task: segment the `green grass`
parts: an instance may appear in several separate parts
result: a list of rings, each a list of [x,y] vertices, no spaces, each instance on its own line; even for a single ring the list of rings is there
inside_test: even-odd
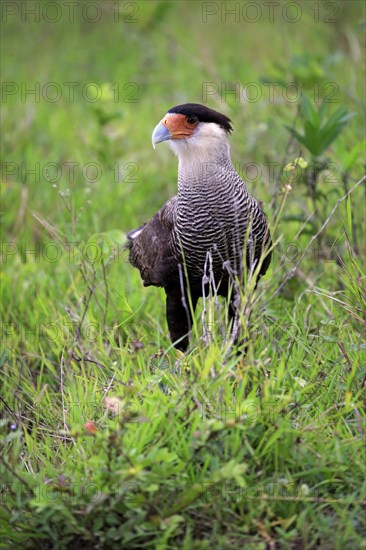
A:
[[[337,2],[337,22],[324,23],[330,6],[320,1],[320,21],[316,23],[308,2],[301,2],[301,21],[291,24],[278,15],[272,24],[264,15],[257,23],[222,21],[217,16],[202,23],[202,4],[190,2],[138,2],[138,23],[114,22],[109,2],[105,2],[99,23],[89,24],[76,12],[74,24],[64,16],[56,23],[22,21],[11,15],[3,26],[2,81],[19,87],[2,105],[2,281],[1,428],[1,547],[52,548],[243,548],[365,548],[365,297],[365,190],[363,181],[333,210],[338,201],[363,178],[363,100],[365,96],[362,31],[365,11],[361,2]],[[228,114],[233,119],[232,155],[254,196],[262,201],[273,230],[275,245],[272,267],[255,292],[244,293],[243,317],[251,313],[247,356],[231,354],[219,328],[226,329],[212,299],[202,322],[202,306],[197,313],[190,350],[184,357],[172,347],[167,332],[163,291],[142,286],[138,272],[129,265],[124,247],[127,231],[150,218],[176,190],[177,161],[164,145],[151,149],[151,131],[170,106],[187,101],[203,102],[204,83],[213,83],[218,93],[208,97],[208,105]],[[333,163],[320,171],[316,190],[309,190],[314,159],[305,147],[290,137],[285,127],[303,128],[298,102],[287,101],[279,84],[271,102],[265,82],[297,83],[314,102],[315,84],[324,100],[331,82],[336,94],[330,112],[340,107],[353,115],[321,160]],[[219,91],[252,82],[263,92],[258,102],[239,101]],[[280,169],[301,154],[310,167],[297,179]],[[87,83],[96,83],[104,94],[95,104],[82,97]],[[54,103],[47,99],[45,87],[51,81],[61,86],[62,98]],[[22,97],[22,87],[33,88],[37,81],[44,95]],[[74,100],[69,99],[64,82],[77,82]],[[328,219],[318,238],[309,242]],[[70,162],[77,163],[72,177]],[[120,100],[115,102],[116,82]]]

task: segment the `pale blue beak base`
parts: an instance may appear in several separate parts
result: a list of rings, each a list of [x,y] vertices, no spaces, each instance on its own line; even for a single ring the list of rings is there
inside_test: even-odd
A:
[[[169,140],[171,136],[169,130],[164,126],[162,122],[159,122],[157,126],[155,128],[152,135],[152,143],[154,150],[156,145],[157,144],[166,140]]]

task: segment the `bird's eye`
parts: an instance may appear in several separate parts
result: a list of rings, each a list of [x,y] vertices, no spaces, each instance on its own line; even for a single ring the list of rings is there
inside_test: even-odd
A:
[[[190,116],[188,117],[187,118],[187,122],[189,125],[193,125],[197,123],[197,119],[198,120],[196,116]]]

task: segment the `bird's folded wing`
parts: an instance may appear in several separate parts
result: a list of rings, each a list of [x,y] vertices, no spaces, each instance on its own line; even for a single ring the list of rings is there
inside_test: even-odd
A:
[[[173,232],[175,224],[177,204],[177,197],[175,196],[167,202],[151,220],[144,225],[130,232],[127,236],[129,240],[128,247],[130,250],[130,260],[131,264],[139,269],[145,286],[166,286],[169,282],[177,273],[179,258],[173,253],[174,247],[172,246]]]

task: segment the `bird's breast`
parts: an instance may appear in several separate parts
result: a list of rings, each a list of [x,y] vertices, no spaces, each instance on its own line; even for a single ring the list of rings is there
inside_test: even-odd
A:
[[[208,252],[215,272],[218,273],[222,271],[222,266],[229,261],[233,269],[237,270],[242,256],[244,240],[248,222],[247,202],[244,194],[236,193],[226,197],[218,192],[205,195],[205,197],[195,194],[187,200],[183,199],[178,203],[176,226],[176,237],[182,250],[187,265],[190,271],[196,273],[201,277],[205,268]]]

